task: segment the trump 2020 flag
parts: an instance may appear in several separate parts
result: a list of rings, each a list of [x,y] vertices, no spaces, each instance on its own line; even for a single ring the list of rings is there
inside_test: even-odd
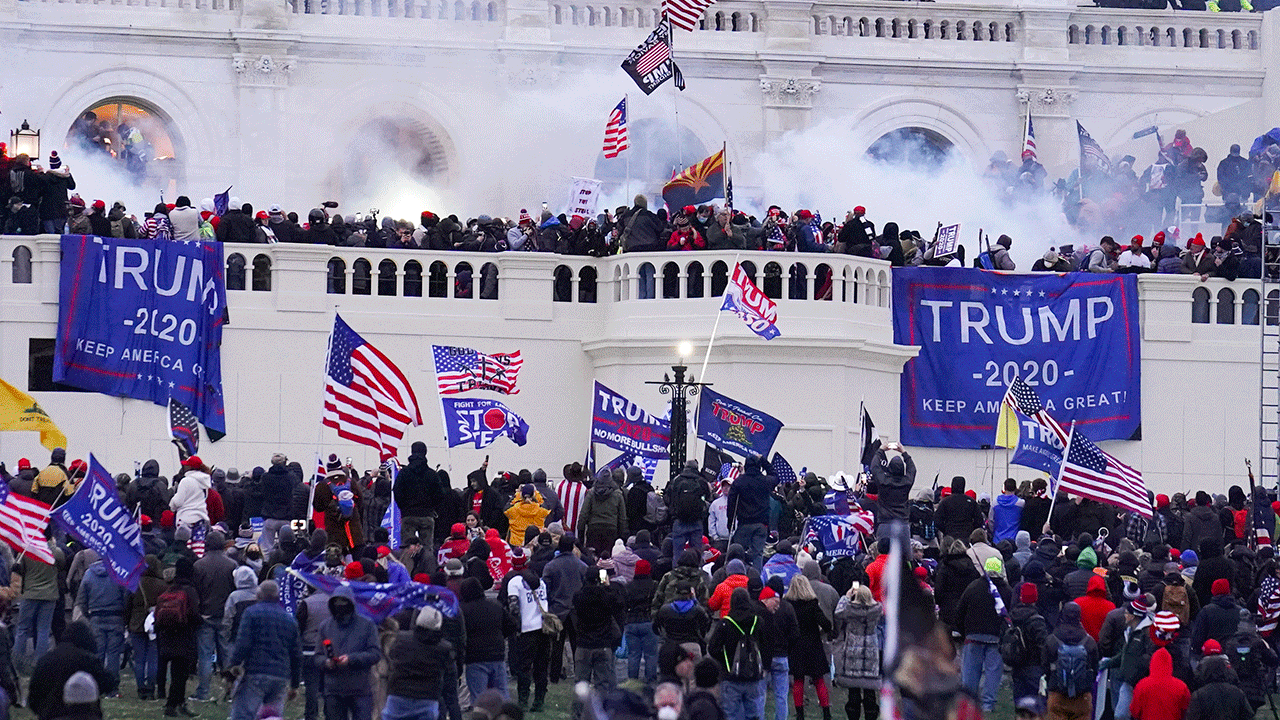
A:
[[[52,520],[83,546],[97,552],[113,581],[131,591],[136,591],[145,562],[140,547],[141,529],[137,521],[120,500],[112,477],[91,453],[88,471],[80,487],[69,500],[52,513]]]
[[[740,317],[753,332],[766,340],[770,340],[781,335],[776,325],[777,313],[777,304],[761,292],[739,263],[735,265],[731,279],[726,287],[721,311],[727,310]]]
[[[628,56],[621,66],[647,96],[673,76],[673,63],[671,58],[670,37],[670,26],[665,17],[645,40],[634,50]]]
[[[406,607],[416,609],[430,605],[440,611],[443,616],[452,618],[459,616],[460,608],[456,595],[445,587],[412,582],[390,583],[369,583],[357,581],[349,581],[325,575],[306,573],[290,568],[288,574],[325,593],[331,594],[343,585],[349,587],[353,594],[357,611],[364,617],[378,624]]]
[[[499,401],[486,399],[466,399],[442,398],[442,404],[446,436],[449,447],[469,444],[478,449],[489,446],[499,438],[505,436],[520,447],[526,444],[529,426],[523,419]]]

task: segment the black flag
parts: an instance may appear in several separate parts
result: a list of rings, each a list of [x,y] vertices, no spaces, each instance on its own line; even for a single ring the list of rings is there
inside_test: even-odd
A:
[[[670,26],[665,17],[642,44],[634,50],[621,65],[646,95],[650,94],[658,87],[673,76],[673,63],[671,59],[670,36]]]
[[[861,451],[861,464],[865,467],[869,467],[874,459],[877,439],[874,424],[863,403],[860,407],[860,429]]]
[[[686,85],[684,77],[681,71],[676,63],[672,60],[673,80],[675,86],[678,90],[683,91],[686,89]]]

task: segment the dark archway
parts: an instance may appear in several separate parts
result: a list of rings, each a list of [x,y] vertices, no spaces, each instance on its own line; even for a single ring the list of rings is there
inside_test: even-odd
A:
[[[184,147],[174,123],[165,113],[148,103],[133,97],[111,97],[103,100],[84,110],[68,130],[62,147],[55,148],[69,165],[93,158],[102,159],[117,166],[137,186],[150,189],[161,188],[165,198],[174,198],[185,185]]]
[[[881,163],[912,166],[927,169],[942,166],[954,146],[950,140],[936,131],[918,127],[905,127],[884,134],[869,147],[866,152],[869,157]]]

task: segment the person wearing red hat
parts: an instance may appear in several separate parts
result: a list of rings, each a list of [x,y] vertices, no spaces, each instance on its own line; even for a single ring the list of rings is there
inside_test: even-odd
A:
[[[1042,650],[1047,641],[1050,630],[1045,619],[1038,611],[1039,592],[1036,583],[1024,582],[1017,588],[1017,601],[1009,612],[1010,625],[1020,632],[1023,644],[1023,651],[1020,657],[1003,657],[1011,669],[1011,682],[1014,701],[1029,696],[1038,696],[1040,684],[1044,674],[1042,663]]]
[[[639,680],[642,661],[644,666],[644,680],[647,685],[655,684],[658,673],[657,663],[659,639],[653,628],[651,604],[656,591],[656,584],[651,575],[651,563],[644,559],[636,560],[633,580],[622,586],[622,590],[625,619],[624,635],[628,651],[628,679]]]
[[[470,545],[467,535],[466,525],[462,523],[454,523],[451,527],[450,538],[443,543],[437,554],[437,561],[439,565],[443,565],[450,559],[456,558],[461,559],[466,553]]]
[[[175,524],[179,526],[193,527],[200,522],[209,526],[209,516],[206,498],[212,485],[210,474],[199,456],[193,455],[182,462],[183,472],[177,482],[175,491],[169,502],[169,508],[175,512]]]
[[[1143,237],[1139,235],[1134,235],[1128,247],[1118,257],[1116,263],[1117,272],[1138,272],[1150,270],[1152,266],[1151,259],[1143,248]]]
[[[1183,257],[1183,273],[1197,275],[1203,281],[1215,268],[1213,254],[1207,250],[1205,240],[1200,232],[1188,241],[1187,251]]]
[[[1196,671],[1196,680],[1199,687],[1191,696],[1184,720],[1251,720],[1255,715],[1246,695],[1238,685],[1238,675],[1222,652],[1220,645],[1214,641],[1209,641],[1201,648],[1203,657]]]
[[[878,236],[875,224],[865,218],[866,209],[862,206],[856,206],[853,210],[846,214],[844,222],[837,236],[837,242],[846,254],[870,257],[875,256],[875,240]]]

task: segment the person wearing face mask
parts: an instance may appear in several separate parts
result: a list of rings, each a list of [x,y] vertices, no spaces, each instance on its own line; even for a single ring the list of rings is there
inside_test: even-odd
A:
[[[342,586],[335,590],[328,603],[331,617],[319,627],[318,648],[313,660],[323,669],[324,715],[327,720],[372,720],[372,690],[369,680],[369,671],[382,657],[375,623],[357,614],[353,594],[349,586]]]

